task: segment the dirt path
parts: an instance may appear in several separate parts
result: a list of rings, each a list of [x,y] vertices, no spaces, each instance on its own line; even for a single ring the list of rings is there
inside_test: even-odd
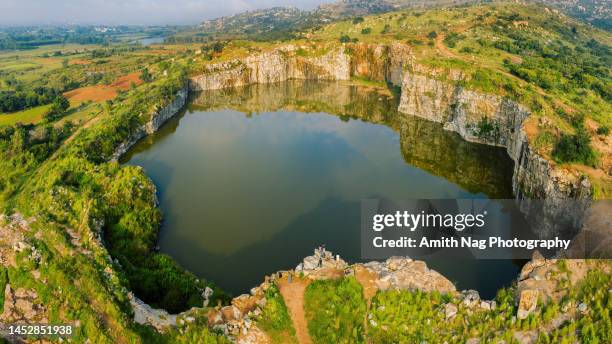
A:
[[[288,283],[287,278],[283,278],[277,282],[278,287],[292,319],[298,341],[301,344],[311,344],[313,343],[308,333],[308,326],[304,311],[304,293],[306,288],[310,282],[308,279],[297,278],[293,278],[292,283]]]
[[[354,269],[354,275],[357,281],[362,285],[363,289],[364,297],[366,301],[366,315],[370,312],[372,298],[375,296],[378,290],[377,286],[375,282],[379,275],[361,266],[356,266]],[[367,334],[368,324],[367,315],[364,319],[364,330]]]
[[[361,266],[356,266],[354,269],[355,273],[355,277],[360,284],[362,285],[364,293],[364,297],[366,300],[369,307],[371,300],[375,295],[378,289],[375,282],[378,278],[377,274]]]

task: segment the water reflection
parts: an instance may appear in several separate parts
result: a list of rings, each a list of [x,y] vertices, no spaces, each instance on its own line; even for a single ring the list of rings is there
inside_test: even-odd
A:
[[[392,199],[428,198],[511,198],[512,162],[501,149],[464,142],[457,134],[443,130],[440,125],[397,113],[397,100],[390,91],[325,82],[288,82],[283,84],[261,85],[196,94],[185,112],[173,119],[157,133],[141,141],[124,158],[124,162],[144,167],[158,187],[164,222],[160,237],[160,247],[193,272],[214,281],[231,292],[240,293],[259,283],[265,274],[293,267],[316,246],[323,243],[349,261],[359,261],[360,200],[369,197],[384,197]],[[458,283],[461,288],[476,288],[486,296],[515,277],[517,266],[508,261],[481,261],[455,262],[432,260],[428,263]]]

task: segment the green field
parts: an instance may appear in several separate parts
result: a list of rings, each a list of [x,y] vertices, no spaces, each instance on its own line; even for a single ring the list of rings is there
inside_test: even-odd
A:
[[[30,124],[34,124],[38,123],[43,120],[43,115],[48,111],[51,105],[45,105],[26,110],[7,114],[0,114],[0,126],[9,125],[13,125],[17,123]]]

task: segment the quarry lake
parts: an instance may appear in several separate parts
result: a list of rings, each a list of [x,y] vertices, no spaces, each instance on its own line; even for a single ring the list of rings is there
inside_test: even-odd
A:
[[[280,270],[293,268],[316,247],[322,244],[349,262],[360,262],[360,201],[365,198],[411,199],[420,198],[511,198],[512,162],[503,149],[469,143],[440,125],[397,112],[397,100],[390,91],[339,83],[315,82],[287,82],[195,94],[184,112],[172,119],[156,133],[140,141],[122,158],[124,163],[141,166],[156,184],[164,220],[159,239],[159,248],[192,272],[235,294],[244,293],[262,281],[264,276]],[[428,265],[456,283],[459,289],[476,289],[485,297],[492,298],[497,288],[511,284],[521,265],[509,260],[455,260],[429,259]]]

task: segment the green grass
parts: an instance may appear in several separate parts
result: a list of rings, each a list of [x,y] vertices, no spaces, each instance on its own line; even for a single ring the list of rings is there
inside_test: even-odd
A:
[[[41,122],[43,119],[44,114],[48,111],[51,105],[43,105],[30,109],[12,113],[4,114],[0,114],[0,126],[13,125],[17,123],[28,124],[35,124]]]
[[[354,277],[350,277],[337,280],[315,281],[308,286],[305,292],[305,310],[309,333],[314,343],[318,344],[333,343],[364,343],[364,321],[366,313],[366,304],[363,294],[363,288]]]
[[[262,313],[256,320],[258,327],[267,333],[272,343],[284,344],[289,343],[297,343],[295,331],[293,327],[292,322],[284,301],[277,288],[275,285],[271,285],[265,294],[267,301],[262,311]]]
[[[90,119],[94,117],[103,113],[103,105],[95,103],[85,104],[74,109],[69,110],[67,115],[61,118],[58,122],[60,124],[67,122],[75,122],[79,124],[84,123]]]

